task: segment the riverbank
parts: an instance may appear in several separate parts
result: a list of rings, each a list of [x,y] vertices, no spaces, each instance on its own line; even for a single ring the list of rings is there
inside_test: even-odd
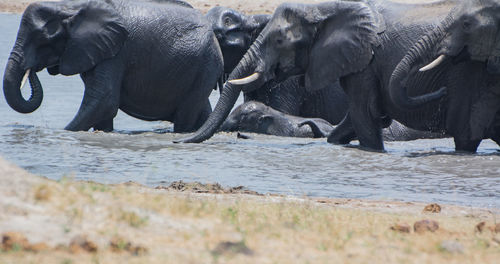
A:
[[[122,263],[126,260],[131,263],[367,263],[426,263],[493,263],[500,258],[500,227],[497,223],[500,215],[498,211],[447,205],[431,205],[385,201],[367,201],[355,199],[328,199],[304,197],[290,197],[258,194],[241,188],[224,189],[217,185],[189,185],[178,183],[153,189],[134,183],[107,185],[90,182],[76,182],[66,178],[57,182],[33,175],[1,159],[0,166],[0,230],[2,237],[0,263]]]

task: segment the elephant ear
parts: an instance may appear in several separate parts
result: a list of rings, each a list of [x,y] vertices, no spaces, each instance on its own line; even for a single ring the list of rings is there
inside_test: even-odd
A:
[[[377,31],[379,30],[377,26],[377,20],[374,12],[366,5],[360,2],[349,2],[338,1],[319,5],[313,20],[317,25],[317,30],[315,39],[310,51],[308,68],[305,75],[305,84],[306,90],[310,92],[322,89],[335,82],[341,77],[353,73],[358,72],[365,68],[371,61],[373,54],[372,46],[376,46],[378,42]]]
[[[497,36],[495,42],[493,51],[487,61],[487,69],[490,74],[500,74],[500,34],[497,33]]]
[[[271,16],[269,15],[262,14],[258,14],[256,15],[252,15],[248,17],[247,25],[247,29],[246,30],[250,31],[252,36],[252,41],[253,41],[257,38],[260,33],[270,20]]]
[[[123,19],[116,11],[114,7],[104,1],[84,1],[77,9],[75,14],[65,19],[63,22],[67,30],[68,38],[65,50],[60,58],[59,70],[62,75],[71,75],[88,71],[101,61],[113,57],[119,52],[125,41],[128,35]]]

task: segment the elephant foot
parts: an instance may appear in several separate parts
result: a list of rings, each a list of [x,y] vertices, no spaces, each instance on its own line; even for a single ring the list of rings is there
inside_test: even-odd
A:
[[[455,138],[454,137],[455,147],[455,151],[457,152],[472,153],[476,153],[478,147],[481,141],[482,140],[463,140]]]
[[[359,149],[363,150],[364,151],[380,153],[386,153],[385,149],[383,144],[378,144],[371,146],[361,145],[360,143]]]
[[[339,127],[335,128],[330,134],[327,139],[327,142],[332,144],[341,145],[349,144],[350,142],[356,138],[356,133],[352,130],[339,129]]]
[[[332,144],[343,145],[349,144],[350,142],[356,138],[356,134],[351,122],[350,114],[348,113],[347,113],[342,121],[332,130],[327,139],[327,142]]]
[[[88,131],[91,127],[92,126],[88,126],[80,124],[79,124],[76,122],[71,122],[71,123],[67,125],[64,129],[70,131],[76,132],[77,131]]]
[[[500,147],[500,136],[495,136],[490,138],[492,139],[492,140],[498,144],[496,145],[499,145]]]
[[[95,131],[112,132],[114,128],[113,127],[113,119],[108,119],[100,122],[93,126]]]
[[[371,129],[372,131],[370,134],[368,129],[368,131],[363,130],[361,133],[357,133],[357,136],[360,143],[360,149],[375,152],[385,152],[384,148],[384,144],[382,136],[382,131],[380,127],[378,128],[375,127]]]

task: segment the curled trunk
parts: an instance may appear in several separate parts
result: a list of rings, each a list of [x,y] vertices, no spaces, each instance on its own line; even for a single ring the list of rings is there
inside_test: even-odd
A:
[[[28,76],[31,88],[31,95],[28,100],[24,99],[21,92],[21,88],[23,78],[27,72],[23,69],[13,53],[9,59],[4,75],[3,86],[4,93],[7,103],[15,110],[21,113],[30,113],[36,110],[40,106],[43,99],[43,90],[40,82],[35,72],[34,71],[30,71]]]
[[[239,86],[241,85],[231,84],[229,81],[224,84],[224,88],[222,89],[222,93],[216,105],[214,110],[210,115],[208,119],[194,134],[187,138],[176,141],[174,142],[193,143],[200,143],[210,138],[217,130],[228,116],[238,97],[240,92],[245,85]],[[256,67],[256,62],[259,57],[260,38],[258,38],[244,56],[230,75],[228,80],[240,79],[253,74]]]
[[[392,74],[389,84],[389,91],[391,99],[397,106],[403,109],[415,109],[425,104],[439,99],[447,93],[445,86],[436,91],[423,95],[412,97],[408,96],[406,84],[411,71],[417,64],[434,59],[432,57],[434,49],[444,37],[451,22],[451,16],[448,16],[442,24],[428,34],[427,34],[422,37],[415,43],[396,67]]]

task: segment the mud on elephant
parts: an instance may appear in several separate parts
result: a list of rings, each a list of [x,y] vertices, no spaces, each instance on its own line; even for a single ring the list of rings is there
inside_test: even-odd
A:
[[[134,117],[145,120],[166,120],[174,123],[174,131],[179,132],[193,131],[203,124],[211,112],[211,108],[208,97],[223,72],[223,58],[213,31],[204,16],[185,2],[173,0],[156,3],[145,1],[107,0],[83,0],[79,1],[44,2],[32,3],[24,12],[16,41],[8,61],[4,76],[3,89],[8,104],[18,112],[27,113],[37,110],[42,100],[42,88],[35,73],[46,68],[52,76],[57,74],[68,75],[80,74],[85,86],[84,97],[77,114],[65,129],[73,131],[95,129],[109,131],[113,129],[113,119],[119,109]],[[32,96],[26,101],[19,90],[28,76],[32,87]]]

